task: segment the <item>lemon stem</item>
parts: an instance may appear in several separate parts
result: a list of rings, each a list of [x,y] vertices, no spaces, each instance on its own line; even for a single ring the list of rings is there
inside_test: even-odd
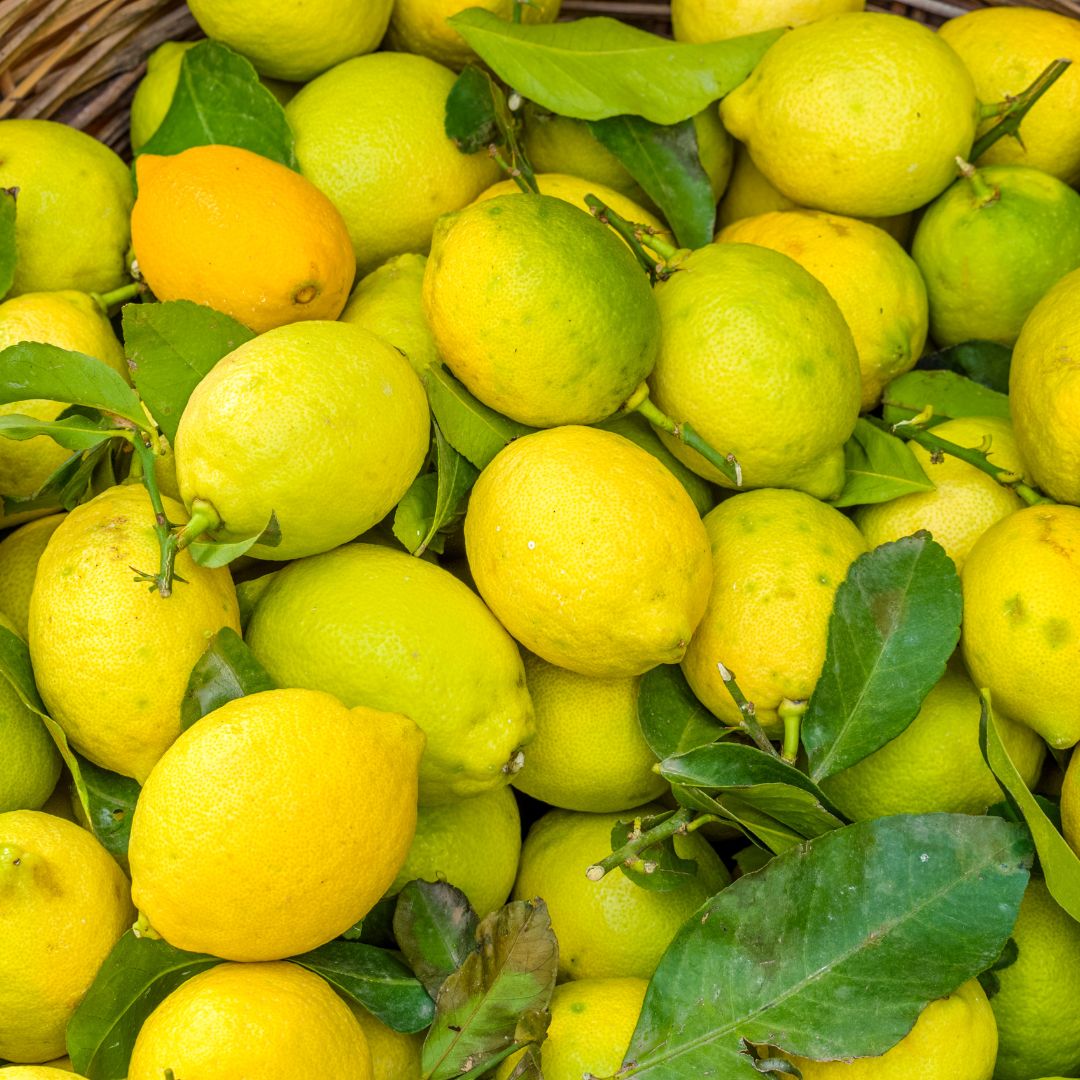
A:
[[[666,280],[675,271],[663,262],[654,258],[647,250],[643,242],[643,237],[649,235],[648,245],[664,259],[671,258],[677,253],[678,249],[657,238],[646,226],[633,223],[621,216],[596,196],[590,193],[585,196],[585,202],[598,221],[611,227],[630,247],[642,268],[649,274],[651,281]]]
[[[636,411],[641,415],[653,426],[677,439],[698,453],[717,469],[736,487],[741,487],[742,483],[741,467],[733,454],[723,455],[705,441],[692,427],[689,422],[676,423],[663,413],[649,398],[647,394],[641,395],[639,388],[624,407],[628,411]]]
[[[973,144],[970,154],[971,161],[976,161],[995,143],[1004,136],[1011,135],[1021,141],[1020,124],[1031,108],[1064,73],[1071,63],[1069,59],[1058,59],[1051,62],[1043,72],[1024,90],[1014,97],[1007,97],[1003,102],[981,107],[982,118],[995,115],[1001,118]]]
[[[221,518],[211,503],[201,499],[195,498],[192,503],[190,520],[176,535],[177,550],[182,550],[205,533],[212,532],[221,525]]]
[[[103,294],[91,293],[92,297],[106,315],[110,314],[112,308],[138,298],[142,291],[142,286],[137,283],[132,283]]]
[[[155,516],[154,530],[157,537],[160,551],[159,571],[156,575],[136,570],[137,580],[149,582],[151,591],[157,590],[162,598],[171,596],[177,545],[177,537],[164,509],[155,474],[153,448],[150,434],[140,429],[135,434],[133,445],[141,465],[142,474],[141,479],[148,493]]]
[[[986,178],[970,163],[957,156],[956,160],[960,174],[969,184],[975,197],[973,205],[975,209],[980,209],[1000,199],[1001,192],[1000,188],[987,182]]]
[[[533,180],[533,187],[522,171],[508,162],[499,152],[493,143],[489,148],[489,153],[499,166],[517,185],[522,192],[528,194],[536,194],[540,193]]]
[[[586,870],[586,875],[590,881],[598,882],[609,872],[621,865],[632,866],[639,862],[638,853],[676,835],[684,835],[708,821],[720,819],[712,815],[702,815],[695,817],[696,812],[683,807],[665,821],[649,830],[642,832],[640,828],[640,819],[635,822],[635,829],[629,842]]]
[[[758,748],[774,757],[778,756],[776,749],[756,718],[756,711],[754,703],[748,700],[736,681],[735,674],[718,660],[716,666],[727,689],[742,715],[740,729],[751,738]]]
[[[802,718],[807,710],[808,704],[806,700],[793,701],[784,697],[778,709],[778,715],[783,723],[784,733],[781,757],[785,761],[792,763],[796,760],[800,739]]]

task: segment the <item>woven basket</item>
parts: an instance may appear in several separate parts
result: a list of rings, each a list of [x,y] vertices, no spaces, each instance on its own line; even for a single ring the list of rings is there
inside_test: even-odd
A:
[[[146,56],[164,40],[197,38],[201,34],[183,0],[0,0],[0,116],[56,119],[91,133],[124,155],[128,152],[128,110],[134,90],[145,69]],[[593,15],[609,15],[657,33],[670,33],[670,4],[629,0],[565,0],[562,7],[565,19]],[[887,11],[934,25],[983,4],[978,0],[912,0],[907,3],[869,3],[871,9]],[[1080,0],[1034,0],[1029,4],[1080,17]]]

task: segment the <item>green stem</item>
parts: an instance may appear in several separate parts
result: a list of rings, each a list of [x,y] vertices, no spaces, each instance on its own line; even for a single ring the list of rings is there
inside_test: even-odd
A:
[[[137,298],[141,293],[143,287],[137,283],[132,283],[103,294],[94,293],[90,294],[105,314],[109,315],[112,308]]]
[[[783,743],[781,756],[784,761],[794,763],[797,757],[800,740],[802,719],[808,707],[808,700],[795,701],[784,697],[778,709],[778,715],[783,723],[784,731]]]
[[[686,833],[691,822],[695,815],[695,811],[683,807],[661,824],[645,832],[640,831],[640,818],[636,822],[636,835],[627,843],[599,862],[590,866],[585,873],[588,879],[595,882],[599,881],[609,872],[623,864],[633,862],[641,851],[653,846],[674,835]]]
[[[734,673],[721,662],[717,661],[717,667],[725,686],[738,708],[742,716],[740,727],[760,749],[772,756],[777,757],[777,751],[757,719],[754,703],[747,699],[738,684]]]
[[[499,166],[518,186],[523,193],[530,194],[540,193],[533,180],[534,186],[530,186],[527,179],[520,170],[505,160],[493,143],[489,149],[489,153]]]
[[[974,208],[979,209],[1000,199],[1001,193],[1000,188],[989,183],[983,175],[969,162],[957,157],[958,167],[961,175],[969,184],[975,197]]]
[[[630,400],[632,403],[627,411],[636,411],[641,415],[653,426],[679,440],[697,452],[719,471],[736,487],[742,487],[742,473],[740,464],[732,454],[723,455],[705,441],[688,422],[677,424],[663,413],[649,398],[647,393],[635,402],[640,392],[640,388]]]
[[[137,580],[150,582],[151,591],[156,589],[163,598],[170,597],[175,573],[175,560],[178,549],[177,537],[164,509],[154,470],[154,454],[149,433],[139,429],[135,434],[133,445],[142,467],[142,482],[147,490],[155,516],[154,529],[159,543],[160,557],[159,571],[156,575],[136,570]]]
[[[196,498],[192,503],[190,520],[176,535],[177,549],[182,550],[187,547],[205,533],[212,532],[221,526],[221,519],[213,505],[204,500]]]
[[[1071,63],[1069,59],[1059,59],[1051,62],[1048,66],[1028,87],[1015,97],[1010,97],[998,105],[982,107],[995,109],[1001,119],[975,142],[970,153],[971,160],[976,161],[995,143],[1006,135],[1012,135],[1020,140],[1019,130],[1021,122],[1033,106],[1064,73]]]
[[[674,272],[661,261],[654,258],[646,249],[642,241],[642,236],[647,227],[630,222],[613,210],[599,198],[590,193],[585,196],[585,203],[600,222],[609,226],[629,245],[642,268],[648,273],[652,281],[665,280]],[[662,257],[665,252],[655,249]],[[671,248],[671,254],[675,253],[676,249]],[[664,249],[670,246],[663,244]]]

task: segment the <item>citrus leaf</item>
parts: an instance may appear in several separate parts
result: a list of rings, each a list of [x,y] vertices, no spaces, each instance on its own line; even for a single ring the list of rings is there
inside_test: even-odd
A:
[[[803,833],[784,824],[765,812],[758,810],[737,794],[731,792],[712,794],[703,789],[679,785],[672,788],[674,798],[682,805],[715,815],[742,831],[748,838],[769,849],[771,853],[779,854],[801,844],[806,838]]]
[[[108,460],[111,452],[110,444],[107,440],[100,443],[89,451],[75,454],[62,463],[31,496],[24,497],[2,496],[5,513],[45,509],[60,509],[71,510],[93,493],[95,479],[102,464]]]
[[[544,901],[513,901],[481,921],[475,934],[479,947],[468,955],[458,970],[446,979],[437,997],[435,1018],[422,1048],[422,1080],[449,1080],[473,1072],[482,1073],[518,1046],[519,1021],[529,1016],[528,1037],[535,1037],[536,1020],[546,1011],[557,975],[558,947]]]
[[[470,64],[462,70],[447,96],[444,126],[447,137],[453,140],[461,153],[472,154],[493,145],[501,145],[504,139],[500,129],[496,107],[496,87],[488,73]]]
[[[1080,920],[1080,860],[1025,784],[1004,743],[992,707],[989,690],[981,689],[980,745],[989,768],[1030,832],[1049,891],[1059,905],[1075,919]]]
[[[157,423],[170,442],[175,442],[177,426],[192,391],[220,359],[256,335],[229,316],[206,306],[183,300],[158,303],[124,305],[122,323],[125,348],[135,385]]]
[[[219,144],[243,148],[295,169],[297,165],[293,137],[281,105],[264,85],[250,62],[219,42],[206,39],[187,51],[181,61],[179,79],[169,109],[154,135],[140,150],[139,154],[173,155],[195,146]]]
[[[86,791],[89,810],[88,817],[93,833],[111,855],[127,870],[127,853],[132,817],[141,789],[136,780],[104,769],[79,755],[75,755],[78,760],[80,772]]]
[[[703,1076],[732,1078],[758,1075],[744,1049],[744,1039],[819,1060],[881,1054],[909,1031],[920,1011],[931,1001],[951,991],[995,961],[1011,931],[1028,878],[1032,847],[1021,826],[997,819],[959,815],[886,816],[835,830],[777,856],[758,872],[740,878],[710,900],[679,930],[653,975],[620,1078],[645,1076],[659,1080],[699,1080]]]
[[[465,499],[479,475],[478,469],[452,447],[443,435],[437,423],[433,427],[436,446],[437,488],[435,508],[426,534],[413,554],[421,555],[440,531],[453,525],[463,513]]]
[[[46,421],[19,414],[0,415],[0,437],[23,441],[45,434],[63,448],[78,452],[91,449],[111,437],[122,437],[130,440],[130,430],[115,430],[114,422],[100,416],[96,420],[81,415]]]
[[[181,727],[185,730],[204,716],[229,702],[238,698],[276,688],[276,684],[235,631],[228,627],[224,627],[215,633],[207,648],[192,669],[181,705]]]
[[[699,248],[711,242],[715,231],[716,203],[709,178],[701,164],[693,120],[688,119],[673,125],[660,125],[638,116],[624,115],[591,122],[589,126],[594,136],[616,156],[657,206],[672,229],[679,244],[688,248]]]
[[[220,958],[178,950],[163,940],[135,936],[130,929],[122,936],[104,961],[88,991],[69,1022],[66,1034],[67,1050],[74,1069],[89,1080],[114,1080],[125,1076],[136,1037],[143,1023],[161,1001],[192,976],[223,962]]]
[[[646,742],[657,757],[663,759],[690,749],[712,743],[730,732],[699,702],[678,665],[660,665],[645,673],[639,683],[637,709],[639,725]]]
[[[831,504],[837,507],[843,507],[881,503],[909,494],[933,491],[935,487],[914,455],[907,443],[860,417],[844,449],[846,474],[844,490]]]
[[[393,534],[410,554],[416,554],[428,534],[436,513],[439,479],[436,472],[427,472],[417,476],[395,508],[392,526]],[[429,541],[428,545],[438,552],[438,547]]]
[[[927,693],[944,674],[945,666],[959,639],[962,600],[958,575],[944,549],[923,532],[878,547],[855,560],[837,591],[829,624],[825,663],[803,719],[802,738],[808,756],[810,776],[817,782],[855,764],[901,733],[914,718]]]
[[[966,416],[992,416],[1010,419],[1008,397],[949,370],[927,371],[913,370],[894,380],[886,387],[883,397],[883,419],[891,425],[919,414],[929,405],[937,415],[950,418]]]
[[[272,511],[268,524],[259,532],[241,538],[192,542],[188,548],[191,557],[198,565],[212,569],[223,567],[246,553],[253,547],[258,544],[273,548],[280,544],[282,535],[276,516]]]
[[[783,31],[777,30],[701,45],[672,42],[610,18],[596,17],[555,24],[513,24],[479,8],[470,8],[447,20],[501,79],[527,98],[561,115],[592,121],[628,113],[662,124],[674,124],[692,116],[740,84]]]
[[[17,258],[15,229],[17,188],[0,188],[0,299],[1,301],[13,285]]]
[[[0,351],[0,405],[31,399],[43,399],[86,406],[117,415],[144,429],[149,425],[137,394],[117,372],[101,361],[81,353],[38,342],[22,342]]]
[[[1002,394],[1007,394],[1012,352],[1010,348],[995,342],[979,340],[974,340],[955,345],[923,356],[916,365],[918,370],[949,370],[969,378],[979,384]]]
[[[430,1024],[435,1012],[434,1002],[397,953],[356,941],[335,940],[310,952],[289,958],[294,962],[320,975],[345,996],[357,1002],[393,1030],[408,1033],[421,1031]]]
[[[476,946],[477,917],[464,893],[446,882],[429,882],[417,880],[407,883],[399,893],[393,919],[394,936],[409,965],[433,999],[447,977],[457,970]]]

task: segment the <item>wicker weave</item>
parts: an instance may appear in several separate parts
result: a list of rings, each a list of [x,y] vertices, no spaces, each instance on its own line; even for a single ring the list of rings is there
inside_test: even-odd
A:
[[[0,0],[0,118],[15,116],[56,119],[88,131],[122,153],[127,150],[128,108],[134,89],[145,70],[145,57],[161,42],[171,39],[190,39],[201,36],[184,0]],[[564,0],[562,9],[565,19],[600,14],[613,16],[658,33],[670,33],[670,4],[629,0]],[[911,0],[907,3],[869,3],[871,9],[888,11],[934,25],[974,7],[985,6],[978,0]],[[1080,16],[1080,0],[1029,0],[1030,5]]]

